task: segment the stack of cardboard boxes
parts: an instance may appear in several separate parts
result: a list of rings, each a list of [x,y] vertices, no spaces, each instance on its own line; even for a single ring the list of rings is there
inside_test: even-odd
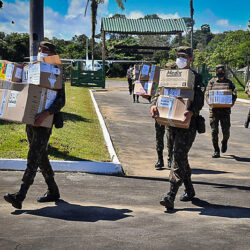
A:
[[[52,63],[47,63],[44,57],[45,62],[38,62],[21,65],[5,61],[0,62],[1,71],[0,78],[0,119],[17,122],[34,125],[35,115],[50,107],[50,106],[56,98],[57,90],[62,88],[62,66],[59,57],[52,56],[54,57],[48,57]],[[53,121],[53,115],[51,115],[43,122],[41,126],[51,128]]]
[[[152,96],[154,95],[158,87],[159,81],[160,71],[160,67],[159,67],[155,65],[148,64],[144,64],[142,65],[141,65],[139,73],[139,79],[135,81],[135,83],[134,94],[144,96],[148,96],[146,97]]]
[[[189,69],[177,70],[173,70],[161,69],[160,74],[159,87],[161,87],[160,95],[157,101],[157,106],[159,114],[159,117],[157,118],[157,122],[162,125],[183,128],[189,128],[190,122],[184,123],[185,118],[184,114],[187,110],[190,104],[194,98],[194,92],[193,88],[195,80],[195,76],[193,72]]]
[[[227,83],[219,83],[215,82],[211,88],[212,89],[208,90],[208,95],[206,100],[209,106],[213,108],[226,108],[231,107],[233,106],[232,97],[232,91],[229,87],[229,84]]]

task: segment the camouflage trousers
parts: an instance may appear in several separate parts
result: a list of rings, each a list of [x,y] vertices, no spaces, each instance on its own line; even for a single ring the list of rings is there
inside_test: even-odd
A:
[[[131,78],[128,78],[128,82],[129,92],[131,95],[133,91],[133,82]]]
[[[191,169],[188,160],[188,153],[191,148],[196,136],[196,126],[195,119],[193,116],[192,118],[189,129],[170,127],[174,139],[173,148],[173,156],[172,165],[170,173],[169,180],[171,183],[176,184],[179,186],[183,183],[184,180],[191,177]]]
[[[219,127],[219,121],[221,126],[223,137],[222,141],[228,141],[228,140],[230,136],[230,125],[231,127],[230,120],[230,110],[226,109],[212,109],[211,111],[210,109],[210,114],[209,116],[211,129],[212,141],[213,145],[215,150],[219,151],[218,141]]]
[[[156,140],[156,150],[159,151],[163,151],[164,149],[164,140],[165,130],[166,132],[167,144],[168,154],[168,158],[171,159],[172,159],[173,151],[173,144],[174,140],[172,131],[172,127],[166,127],[158,124],[156,120],[155,122]]]
[[[250,108],[248,114],[246,121],[249,123],[250,121]]]
[[[23,182],[28,185],[32,185],[34,181],[38,167],[39,167],[44,177],[46,182],[50,180],[54,175],[54,173],[50,164],[47,151],[47,146],[51,133],[52,129],[51,128],[39,127],[35,127],[30,125],[26,125],[26,131],[29,144],[29,149],[27,161],[27,166],[22,179]]]

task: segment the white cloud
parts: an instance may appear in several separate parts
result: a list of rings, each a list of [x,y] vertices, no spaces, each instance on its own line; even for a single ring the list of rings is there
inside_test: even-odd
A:
[[[216,25],[224,27],[229,27],[229,23],[228,19],[221,19],[216,21]]]
[[[44,12],[44,30],[45,36],[51,38],[54,36],[58,38],[71,39],[75,35],[85,34],[90,37],[91,33],[91,17],[90,4],[85,18],[84,13],[87,0],[71,0],[69,6],[67,13],[65,16],[54,10],[49,7],[45,7]],[[4,8],[1,12],[0,21],[0,30],[6,33],[17,32],[29,32],[29,0],[15,0],[15,3],[4,3]],[[100,29],[101,16],[105,16],[108,15],[107,8],[108,0],[104,0],[106,1],[104,3],[99,5],[98,10],[96,33],[99,33]],[[16,23],[11,24],[12,19]]]
[[[174,14],[158,14],[159,17],[163,19],[176,19],[180,18],[179,14],[177,12]]]
[[[138,11],[134,11],[130,12],[127,16],[127,18],[134,19],[143,18],[145,16],[142,12]]]

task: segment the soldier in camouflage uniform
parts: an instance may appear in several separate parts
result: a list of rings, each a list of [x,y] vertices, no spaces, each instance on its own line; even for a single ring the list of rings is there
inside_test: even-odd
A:
[[[185,192],[180,198],[181,201],[190,201],[195,196],[195,192],[192,184],[191,177],[191,171],[188,160],[188,153],[194,141],[196,136],[197,125],[197,120],[199,113],[202,108],[204,104],[204,94],[202,90],[202,80],[201,76],[192,70],[195,75],[194,92],[194,99],[188,109],[185,113],[186,118],[184,123],[191,119],[190,126],[188,129],[173,127],[171,127],[171,133],[174,137],[173,159],[169,178],[170,184],[170,191],[164,196],[160,202],[160,204],[170,210],[174,208],[174,201],[177,193],[180,186],[184,183],[185,188]],[[193,61],[192,50],[190,47],[182,46],[177,49],[177,58],[176,63],[178,68],[185,69],[189,69],[192,59]],[[151,106],[151,114],[153,118],[156,118],[158,114],[157,106]]]
[[[248,115],[244,125],[245,128],[248,128],[250,121],[250,108],[248,114]],[[250,81],[248,81],[247,85],[246,83],[245,92],[248,94],[250,91]]]
[[[46,128],[40,126],[45,119],[50,115],[54,114],[54,123],[57,128],[62,127],[63,122],[60,113],[61,108],[65,105],[65,91],[64,87],[58,91],[56,98],[50,107],[42,112],[36,115],[35,120],[35,125],[26,125],[26,130],[29,143],[29,149],[27,161],[27,166],[22,179],[22,183],[20,189],[17,193],[11,194],[7,193],[4,197],[7,202],[11,203],[13,207],[20,209],[22,208],[22,203],[26,196],[27,192],[29,188],[33,183],[38,167],[39,167],[44,178],[48,186],[48,190],[43,197],[38,198],[37,202],[44,202],[55,201],[60,198],[58,187],[54,179],[54,173],[50,164],[48,156],[47,147],[48,142],[53,128]],[[45,41],[40,43],[38,59],[42,54],[39,52],[49,55],[55,55],[55,46],[52,44]]]
[[[222,143],[221,152],[224,153],[227,151],[227,143],[230,136],[230,120],[231,108],[211,108],[210,106],[209,111],[210,125],[211,127],[212,141],[214,149],[214,154],[211,156],[214,158],[219,158],[220,156],[220,149],[218,143],[219,126],[219,122],[220,122],[222,130],[223,138],[221,142]],[[224,86],[225,82],[230,90],[231,89],[233,92],[232,100],[233,104],[235,103],[237,96],[235,85],[233,84],[231,80],[227,79],[225,76],[225,69],[224,65],[217,65],[216,68],[216,78],[212,78],[209,82],[206,91],[206,98],[209,98],[209,90],[211,90],[214,84],[223,83]]]
[[[133,68],[134,67],[130,66],[127,71],[127,75],[126,75],[128,82],[129,91],[130,95],[132,95],[133,89],[133,79],[132,81],[133,75]]]
[[[171,127],[166,127],[163,125],[159,125],[155,119],[156,142],[156,149],[158,157],[158,160],[155,165],[155,168],[159,170],[163,168],[164,168],[163,152],[164,148],[164,142],[165,128],[166,130],[167,143],[168,155],[168,168],[171,168],[171,165],[173,153],[173,135],[171,132]],[[154,97],[152,98],[151,105],[155,105],[158,97],[160,94],[160,89],[162,88],[158,88]],[[175,63],[166,63],[165,68],[168,69],[176,69],[176,67],[177,67]]]

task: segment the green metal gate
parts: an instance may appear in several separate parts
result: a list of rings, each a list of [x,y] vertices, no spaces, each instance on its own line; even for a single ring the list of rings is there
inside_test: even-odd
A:
[[[82,63],[83,62],[77,62],[77,66],[76,67],[72,67],[71,72],[71,86],[89,86],[100,87],[105,88],[105,76],[106,78],[105,69],[105,63],[103,62],[102,66],[102,70],[98,71],[91,71],[83,70]]]

